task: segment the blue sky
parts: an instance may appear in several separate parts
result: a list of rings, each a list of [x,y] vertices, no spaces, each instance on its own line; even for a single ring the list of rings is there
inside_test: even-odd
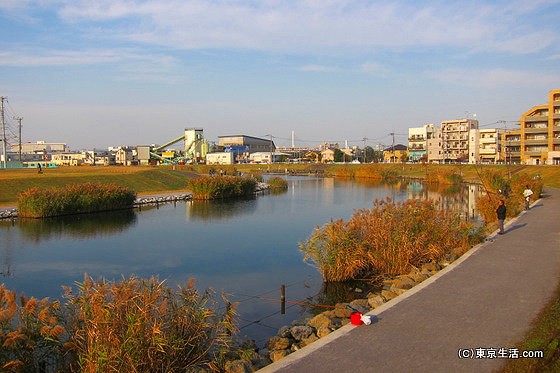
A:
[[[475,115],[482,126],[493,127],[492,123],[505,120],[511,128],[525,110],[547,101],[549,90],[560,88],[560,0],[450,1],[252,0],[0,0],[0,95],[7,97],[6,114],[10,137],[18,125],[13,116],[23,117],[23,141],[66,142],[72,149],[162,143],[181,135],[184,128],[203,128],[206,139],[216,141],[218,136],[240,134],[267,138],[272,135],[277,145],[290,145],[293,130],[297,145],[317,145],[324,141],[359,145],[390,144],[393,131],[398,142],[406,143],[407,128]]]

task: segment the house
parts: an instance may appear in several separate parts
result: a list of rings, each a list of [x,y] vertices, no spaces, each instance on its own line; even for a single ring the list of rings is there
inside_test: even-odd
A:
[[[408,158],[408,147],[402,144],[398,144],[387,148],[383,150],[384,163],[398,163],[405,162]]]

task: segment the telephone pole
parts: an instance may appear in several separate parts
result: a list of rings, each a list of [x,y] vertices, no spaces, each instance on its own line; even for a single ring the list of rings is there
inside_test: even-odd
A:
[[[19,141],[18,146],[19,144],[18,151],[18,159],[20,163],[22,160],[22,125],[21,123],[23,119],[22,117],[14,117],[14,120],[18,121],[18,127]]]
[[[3,96],[0,96],[0,120],[2,127],[2,138],[3,160],[3,168],[7,168],[7,154],[6,135],[5,127],[4,112],[4,100],[7,98]]]

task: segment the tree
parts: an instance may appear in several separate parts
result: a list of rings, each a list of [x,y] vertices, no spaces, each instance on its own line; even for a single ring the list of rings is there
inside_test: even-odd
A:
[[[341,150],[337,148],[338,149],[334,149],[334,162],[343,162],[344,160],[344,154]]]

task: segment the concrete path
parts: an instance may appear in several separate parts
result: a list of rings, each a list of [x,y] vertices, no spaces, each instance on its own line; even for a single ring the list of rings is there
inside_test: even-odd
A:
[[[263,373],[274,372],[416,372],[491,372],[504,364],[510,355],[515,356],[515,346],[530,328],[530,324],[554,293],[560,278],[560,191],[546,187],[544,197],[532,206],[531,210],[506,224],[506,235],[491,235],[485,243],[474,248],[453,264],[426,281],[370,313],[376,320],[369,326],[346,326],[316,342],[259,371]],[[469,358],[478,352],[485,358]],[[506,356],[501,358],[490,358],[495,350],[496,356]]]

